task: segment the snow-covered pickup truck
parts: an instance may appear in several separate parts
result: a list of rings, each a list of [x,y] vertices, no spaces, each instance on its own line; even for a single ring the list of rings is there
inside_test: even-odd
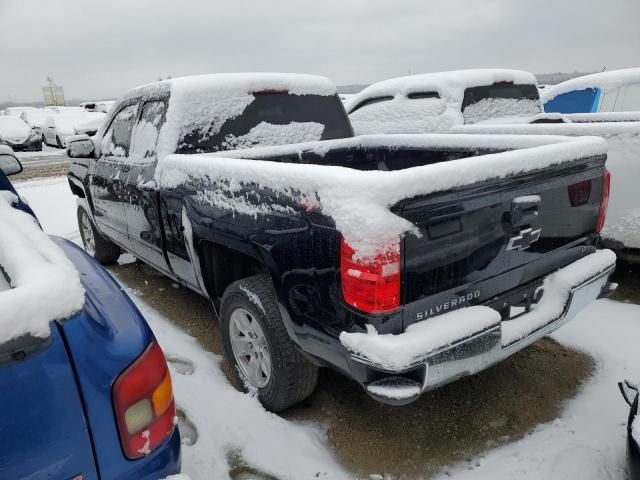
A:
[[[352,137],[348,119],[332,83],[319,77],[250,74],[174,79],[134,89],[118,102],[95,140],[80,136],[69,140],[68,153],[73,159],[69,175],[71,189],[79,198],[78,214],[84,245],[102,262],[114,262],[125,249],[162,272],[212,300],[218,309],[227,358],[246,389],[255,391],[266,408],[277,411],[299,402],[314,390],[318,366],[330,366],[359,382],[374,399],[393,404],[409,403],[428,390],[493,365],[563,324],[590,302],[613,290],[608,280],[616,259],[610,250],[597,251],[598,233],[605,219],[608,190],[605,140],[592,138],[431,135],[391,135]]]
[[[383,81],[372,85],[350,99],[346,106],[356,134],[403,133],[432,133],[437,132],[479,134],[557,135],[570,136],[599,136],[606,139],[609,145],[607,167],[611,173],[611,192],[607,220],[603,235],[620,256],[632,260],[640,260],[640,193],[637,188],[637,180],[640,176],[640,127],[637,114],[615,112],[616,118],[607,113],[566,115],[557,113],[543,113],[535,78],[528,72],[509,70],[468,70],[409,76]],[[554,88],[548,87],[543,95],[547,99]],[[588,76],[580,85],[591,84]]]

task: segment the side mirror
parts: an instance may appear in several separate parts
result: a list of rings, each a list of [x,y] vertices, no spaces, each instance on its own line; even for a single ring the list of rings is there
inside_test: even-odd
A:
[[[7,176],[13,175],[22,172],[23,168],[21,162],[11,153],[7,153],[0,150],[0,171]]]
[[[95,146],[93,141],[87,134],[83,134],[79,135],[68,136],[66,140],[67,146],[67,155],[71,158],[93,158],[94,156]]]

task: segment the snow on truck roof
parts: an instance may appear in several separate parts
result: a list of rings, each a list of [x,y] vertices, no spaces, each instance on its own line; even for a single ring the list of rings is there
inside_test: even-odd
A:
[[[6,274],[10,282],[9,288],[0,288],[0,344],[27,335],[43,338],[49,337],[50,331],[49,323],[54,320],[66,319],[83,308],[84,302],[84,290],[81,284],[79,273],[63,252],[40,228],[36,220],[28,214],[16,209],[11,205],[18,199],[12,192],[0,191],[0,265]],[[0,272],[0,279],[4,280],[4,275]]]
[[[131,97],[155,90],[189,93],[196,93],[213,89],[245,94],[269,89],[276,90],[285,90],[289,93],[300,95],[308,94],[319,95],[336,95],[336,88],[333,82],[325,77],[313,75],[265,72],[250,72],[248,73],[228,73],[187,76],[164,80],[143,85],[133,89],[126,96]]]
[[[557,85],[548,87],[541,92],[541,97],[544,103],[549,102],[559,95],[573,91],[591,88],[598,88],[605,92],[630,84],[640,83],[640,67],[634,68],[607,71],[583,76],[568,80]]]
[[[337,93],[334,83],[326,77],[302,74],[274,73],[228,73],[191,76],[165,80],[137,87],[126,94],[123,100],[140,96],[166,93],[170,94],[166,120],[159,133],[157,148],[159,158],[175,152],[187,132],[201,131],[202,135],[211,136],[216,135],[225,122],[240,115],[255,99],[254,93],[286,93],[294,95],[309,95],[332,96]]]
[[[440,97],[448,101],[458,98],[461,103],[465,88],[492,84],[498,82],[512,82],[516,84],[537,84],[536,78],[532,73],[520,70],[502,69],[471,69],[467,70],[461,70],[413,75],[389,79],[375,83],[371,85],[349,99],[345,105],[348,112],[362,101],[371,97],[405,95],[412,93],[420,93],[430,91],[438,92]]]

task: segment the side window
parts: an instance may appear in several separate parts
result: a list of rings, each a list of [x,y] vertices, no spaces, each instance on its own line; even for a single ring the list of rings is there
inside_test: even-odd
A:
[[[615,105],[620,89],[616,88],[617,89],[610,90],[606,92],[602,92],[601,97],[600,104],[597,111],[602,112],[613,112],[615,109]]]
[[[130,105],[123,108],[115,117],[103,138],[101,144],[101,153],[106,156],[122,157],[126,157],[129,152],[132,128],[136,117],[137,109],[137,105]]]
[[[640,84],[635,84],[633,85],[627,85],[625,93],[624,98],[619,107],[616,102],[616,111],[640,111]]]
[[[153,161],[156,156],[156,151],[160,130],[165,121],[166,111],[166,101],[162,100],[154,100],[144,103],[142,108],[141,117],[134,129],[132,140],[131,153],[130,157],[133,162],[146,162]]]

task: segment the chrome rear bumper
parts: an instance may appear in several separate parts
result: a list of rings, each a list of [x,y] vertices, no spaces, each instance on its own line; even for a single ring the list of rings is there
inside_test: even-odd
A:
[[[351,343],[340,338],[352,359],[387,375],[370,385],[374,388],[365,387],[370,395],[381,402],[399,405],[409,403],[426,391],[431,390],[465,376],[474,374],[505,359],[560,327],[575,317],[578,312],[595,300],[610,295],[617,286],[607,281],[615,267],[615,255],[606,249],[588,256],[548,276],[545,280],[545,294],[542,299],[532,310],[513,319],[499,320],[483,330],[428,351],[421,352],[411,364],[395,365],[391,361],[397,341],[399,336],[389,335],[379,336],[376,340],[376,361],[372,361],[364,346],[354,351]],[[389,344],[389,361],[382,361],[385,341]],[[435,318],[441,322],[456,311]],[[415,335],[412,331],[407,331],[400,336]],[[450,328],[457,328],[453,321]],[[416,377],[416,371],[424,372]],[[410,378],[406,377],[407,372],[411,372]]]

